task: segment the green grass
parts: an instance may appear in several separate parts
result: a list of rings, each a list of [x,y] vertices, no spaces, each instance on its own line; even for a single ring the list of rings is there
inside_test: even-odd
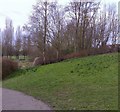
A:
[[[116,53],[114,54],[109,54],[94,56],[87,57],[85,58],[78,58],[64,61],[59,63],[51,64],[23,70],[19,70],[13,74],[7,80],[3,81],[3,87],[4,87],[21,91],[38,99],[40,99],[49,104],[54,109],[67,109],[72,110],[76,109],[83,110],[117,110],[118,108],[118,54]]]

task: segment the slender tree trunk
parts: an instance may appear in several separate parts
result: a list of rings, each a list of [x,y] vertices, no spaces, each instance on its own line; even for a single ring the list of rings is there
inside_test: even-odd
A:
[[[43,61],[45,65],[46,61],[46,42],[47,30],[47,2],[45,2],[45,15],[44,20],[45,18],[44,25],[44,41],[43,54]]]
[[[59,51],[57,49],[57,60],[59,60]]]

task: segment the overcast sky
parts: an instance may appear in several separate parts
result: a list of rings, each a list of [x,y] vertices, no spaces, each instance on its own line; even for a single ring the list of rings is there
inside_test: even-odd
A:
[[[0,28],[2,28],[2,30],[5,26],[5,18],[8,17],[12,19],[13,20],[13,24],[15,27],[15,28],[19,25],[21,26],[25,24],[23,23],[27,23],[28,19],[29,16],[32,10],[32,4],[33,6],[36,2],[36,0],[0,0]],[[120,1],[120,0],[101,0],[105,2],[103,3],[109,3],[116,2],[117,5],[118,1]],[[59,0],[60,3],[64,4],[68,1],[70,0]]]

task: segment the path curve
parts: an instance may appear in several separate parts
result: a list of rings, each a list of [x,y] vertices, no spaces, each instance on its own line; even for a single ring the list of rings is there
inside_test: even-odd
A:
[[[49,106],[42,102],[42,101],[34,99],[32,96],[28,96],[20,92],[16,91],[3,88],[2,89],[2,110],[52,110]]]

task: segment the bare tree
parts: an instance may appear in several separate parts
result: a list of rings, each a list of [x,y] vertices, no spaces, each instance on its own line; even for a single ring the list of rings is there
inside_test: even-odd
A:
[[[89,35],[86,33],[88,33],[88,29],[90,29],[92,23],[91,22],[94,17],[95,17],[95,13],[96,14],[99,7],[99,3],[89,2],[84,2],[78,1],[80,2],[70,2],[70,5],[67,11],[69,11],[69,15],[71,19],[72,17],[72,22],[74,23],[75,29],[75,35],[74,48],[74,52],[79,52],[81,50],[86,48],[87,44],[87,42],[86,44]]]
[[[2,42],[2,30],[0,28],[0,45]]]
[[[15,46],[15,53],[17,58],[19,59],[20,52],[22,44],[22,34],[20,26],[19,25],[16,31],[16,35]]]
[[[61,56],[61,53],[63,41],[63,36],[64,38],[63,34],[65,25],[64,18],[65,18],[64,15],[64,11],[60,5],[59,6],[57,2],[55,2],[51,4],[50,7],[49,12],[50,10],[50,18],[49,18],[51,22],[50,21],[49,28],[49,38],[47,40],[48,43],[52,44],[52,45],[55,49],[56,51],[58,61]]]
[[[3,39],[3,44],[5,52],[5,54],[8,58],[8,56],[12,56],[13,50],[13,42],[14,34],[14,30],[12,22],[12,20],[8,18],[6,20],[6,27],[3,33],[3,37],[2,41]]]
[[[38,1],[37,3],[33,8],[34,13],[33,14],[30,18],[32,25],[31,29],[32,27],[33,29],[33,34],[36,36],[38,41],[37,42],[35,38],[35,42],[36,42],[38,47],[41,48],[42,45],[42,50],[43,60],[44,64],[46,60],[46,45],[47,41],[46,43],[48,32],[48,22],[49,24],[48,20],[49,12],[48,10],[49,4],[47,1]],[[35,26],[37,27],[34,27]]]

